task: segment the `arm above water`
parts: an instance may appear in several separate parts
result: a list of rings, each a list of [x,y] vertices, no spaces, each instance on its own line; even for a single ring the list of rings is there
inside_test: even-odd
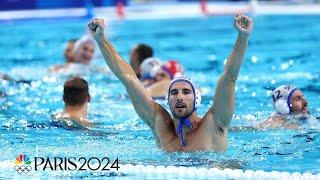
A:
[[[247,47],[249,35],[252,29],[253,23],[250,17],[242,15],[238,15],[234,17],[234,27],[238,32],[238,36],[231,54],[228,59],[223,73],[218,81],[213,102],[213,106],[210,108],[209,113],[211,113],[214,121],[216,127],[223,130],[229,127],[234,112],[235,100],[235,83],[237,79],[240,69],[242,63],[244,58]]]
[[[162,107],[154,102],[153,102],[152,98],[145,88],[140,82],[131,66],[120,57],[120,56],[104,34],[104,20],[99,18],[94,18],[88,25],[90,31],[92,35],[96,41],[107,64],[110,68],[113,73],[117,76],[124,85],[129,95],[136,112],[145,122],[152,129],[154,129],[154,123],[156,114],[158,108]]]

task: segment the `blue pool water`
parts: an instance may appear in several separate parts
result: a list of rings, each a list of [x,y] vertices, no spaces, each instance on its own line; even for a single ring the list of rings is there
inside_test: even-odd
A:
[[[50,125],[51,114],[63,110],[62,94],[63,84],[68,77],[64,75],[50,75],[47,70],[51,65],[63,63],[63,43],[69,39],[81,37],[86,28],[87,19],[53,20],[1,21],[0,62],[0,71],[9,74],[15,78],[32,80],[32,84],[17,84],[1,81],[0,90],[6,93],[6,97],[1,99],[0,110],[0,162],[14,161],[17,155],[26,154],[30,156],[55,157],[108,157],[112,160],[118,158],[121,164],[164,165],[206,167],[235,168],[270,171],[274,170],[279,171],[320,173],[320,125],[317,119],[320,115],[320,38],[320,16],[257,16],[253,18],[255,23],[244,62],[236,86],[236,110],[231,127],[252,126],[268,117],[273,111],[269,93],[278,85],[290,83],[300,88],[309,102],[313,123],[308,123],[300,130],[272,130],[264,131],[246,130],[229,132],[227,151],[223,154],[211,152],[177,153],[166,153],[157,148],[150,130],[136,114],[121,83],[112,75],[106,75],[99,73],[88,73],[83,75],[90,85],[91,101],[89,109],[89,118],[98,125],[89,131],[67,130]],[[164,59],[179,59],[184,66],[186,73],[204,90],[203,101],[198,113],[202,116],[211,104],[217,80],[223,70],[224,61],[231,51],[237,34],[232,25],[232,16],[220,16],[218,17],[158,20],[139,20],[108,22],[108,36],[122,57],[128,61],[129,49],[136,43],[143,42],[153,46],[157,57]],[[107,67],[97,49],[94,66]],[[0,177],[6,177],[16,173],[12,168],[0,169]],[[89,172],[70,171],[66,174],[77,176],[82,173],[86,176],[95,176]],[[37,172],[49,176],[55,173],[49,171]]]

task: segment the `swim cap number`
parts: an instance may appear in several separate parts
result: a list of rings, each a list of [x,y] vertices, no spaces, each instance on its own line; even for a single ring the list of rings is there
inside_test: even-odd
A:
[[[279,98],[284,97],[280,94],[280,90],[276,90],[278,91],[275,91],[274,95],[273,93],[273,99],[275,103]]]

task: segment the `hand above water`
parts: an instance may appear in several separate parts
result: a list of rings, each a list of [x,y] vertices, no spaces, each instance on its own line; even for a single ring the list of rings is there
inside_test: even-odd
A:
[[[238,32],[240,36],[241,35],[249,36],[250,32],[251,33],[253,26],[253,22],[251,18],[247,16],[243,15],[236,15],[234,18],[234,26]]]
[[[88,27],[91,34],[93,38],[97,41],[102,40],[104,36],[104,27],[105,29],[104,19],[100,18],[94,18],[89,24],[88,22]]]

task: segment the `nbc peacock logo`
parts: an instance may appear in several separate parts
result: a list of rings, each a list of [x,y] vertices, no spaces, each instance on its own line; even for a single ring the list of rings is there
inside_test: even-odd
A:
[[[32,170],[30,157],[24,154],[20,154],[20,155],[16,157],[14,169],[16,171],[20,174],[26,174]]]

